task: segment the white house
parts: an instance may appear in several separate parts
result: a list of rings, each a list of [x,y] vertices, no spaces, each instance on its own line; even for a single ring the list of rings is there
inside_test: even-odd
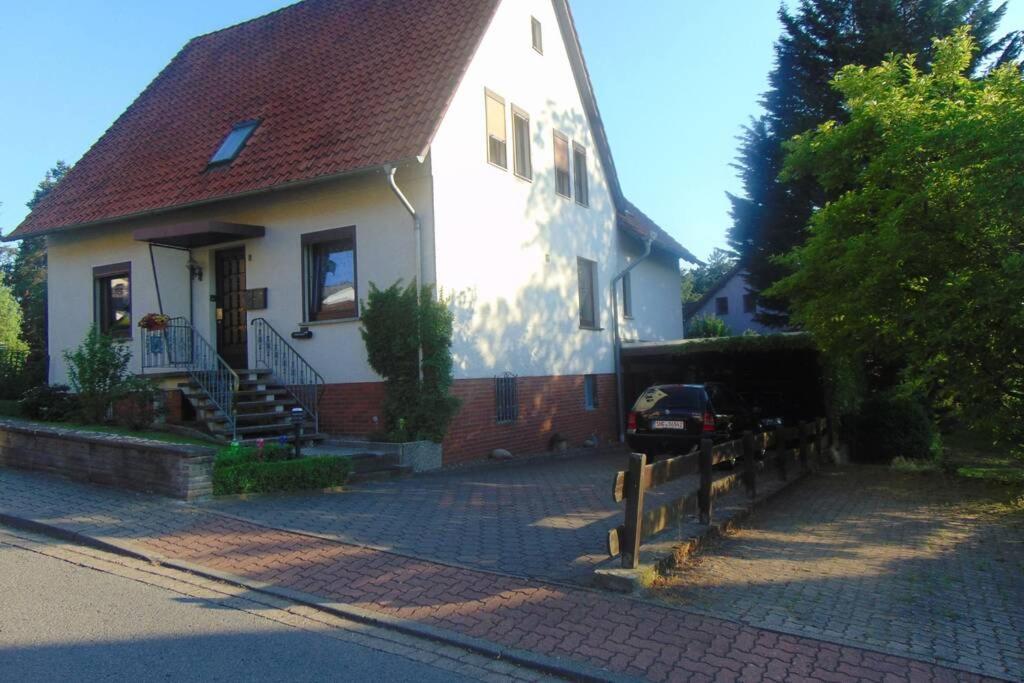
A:
[[[615,434],[614,338],[617,325],[622,339],[676,339],[682,331],[678,260],[694,258],[623,197],[566,0],[307,0],[268,15],[191,40],[7,240],[45,234],[48,244],[50,381],[66,381],[62,352],[77,345],[93,323],[132,344],[137,372],[190,372],[197,391],[218,399],[239,434],[257,434],[260,414],[302,404],[328,433],[363,434],[378,430],[383,386],[369,366],[360,334],[359,307],[370,286],[420,279],[453,298],[455,391],[464,403],[444,445],[446,464],[482,456],[498,446],[520,453],[542,450],[555,432],[572,441]],[[143,314],[161,311],[175,318],[173,333],[158,343],[136,326]],[[612,282],[621,271],[642,258],[617,290],[619,320],[613,318]],[[310,384],[324,387],[312,398],[302,393]]]
[[[715,316],[723,320],[733,335],[738,335],[749,331],[761,334],[768,334],[780,332],[779,328],[764,325],[755,319],[759,309],[756,294],[749,289],[747,282],[747,273],[737,264],[697,301],[685,306],[685,316],[687,325],[696,318],[704,316]]]

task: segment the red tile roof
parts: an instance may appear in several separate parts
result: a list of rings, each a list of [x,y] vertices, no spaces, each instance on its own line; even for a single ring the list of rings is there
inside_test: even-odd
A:
[[[496,10],[499,0],[305,0],[267,15],[191,40],[6,240],[256,193],[380,166],[425,154],[450,100]],[[620,229],[641,240],[656,234],[656,247],[696,263],[694,256],[623,197],[567,1],[555,0],[556,14],[615,199]],[[208,168],[209,159],[236,123],[254,119],[261,121],[238,156],[229,164]]]
[[[455,89],[497,7],[498,0],[308,0],[268,15],[191,40],[15,231],[12,238],[167,209],[304,182],[423,155]],[[228,166],[206,170],[208,160],[235,124],[248,118],[262,121],[239,156]]]

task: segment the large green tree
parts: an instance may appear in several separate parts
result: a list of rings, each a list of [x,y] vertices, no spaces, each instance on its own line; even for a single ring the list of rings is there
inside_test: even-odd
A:
[[[784,30],[775,47],[776,59],[762,103],[766,113],[752,121],[743,134],[736,164],[743,182],[744,196],[731,196],[733,224],[729,232],[729,245],[739,254],[750,274],[748,282],[757,291],[764,290],[787,272],[773,257],[785,253],[803,242],[809,217],[829,197],[812,177],[780,181],[783,159],[782,142],[831,119],[842,120],[844,114],[839,96],[828,83],[847,64],[879,65],[889,54],[915,53],[922,68],[930,61],[932,37],[948,35],[959,26],[968,24],[979,49],[972,57],[972,67],[1015,60],[1021,51],[1021,34],[1015,33],[994,40],[995,31],[1007,8],[1005,3],[994,6],[992,0],[802,0],[790,10],[784,5],[778,13]],[[783,296],[763,297],[760,304],[774,310],[762,315],[766,322],[781,324],[786,321],[788,306]]]
[[[792,301],[794,320],[812,332],[827,354],[846,359],[869,356],[902,368],[904,383],[957,410],[976,424],[1000,427],[1005,435],[1024,435],[1024,215],[1024,83],[1016,67],[1004,66],[975,81],[969,78],[978,47],[964,28],[929,49],[930,73],[919,68],[920,56],[893,57],[874,69],[853,65],[842,69],[833,83],[847,117],[826,123],[788,143],[784,177],[788,181],[815,181],[833,198],[811,217],[808,240],[783,260],[792,271],[768,292]]]
[[[3,282],[11,291],[22,310],[22,337],[28,345],[33,357],[40,360],[46,358],[47,350],[46,312],[47,276],[46,243],[44,237],[28,237],[20,241],[13,253],[2,265]],[[53,168],[47,171],[27,205],[32,210],[60,181],[71,168],[64,161],[57,161]]]

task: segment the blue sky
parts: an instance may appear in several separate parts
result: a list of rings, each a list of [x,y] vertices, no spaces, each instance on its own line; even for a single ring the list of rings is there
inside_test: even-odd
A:
[[[701,258],[717,246],[724,246],[724,234],[730,222],[725,192],[740,189],[732,164],[741,127],[755,114],[772,60],[772,45],[780,30],[774,0],[645,0],[626,4],[618,0],[572,0],[573,12],[626,195]],[[292,4],[286,0],[176,0],[168,3],[131,0],[52,0],[48,2],[4,2],[0,12],[0,232],[12,230],[28,211],[23,207],[43,174],[58,159],[75,162],[190,38]],[[1005,29],[1024,27],[1024,0],[1011,0]]]

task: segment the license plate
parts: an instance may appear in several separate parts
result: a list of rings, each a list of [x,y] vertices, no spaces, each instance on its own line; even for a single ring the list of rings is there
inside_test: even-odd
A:
[[[669,429],[682,430],[686,429],[686,422],[681,420],[655,420],[652,425],[653,429]]]

